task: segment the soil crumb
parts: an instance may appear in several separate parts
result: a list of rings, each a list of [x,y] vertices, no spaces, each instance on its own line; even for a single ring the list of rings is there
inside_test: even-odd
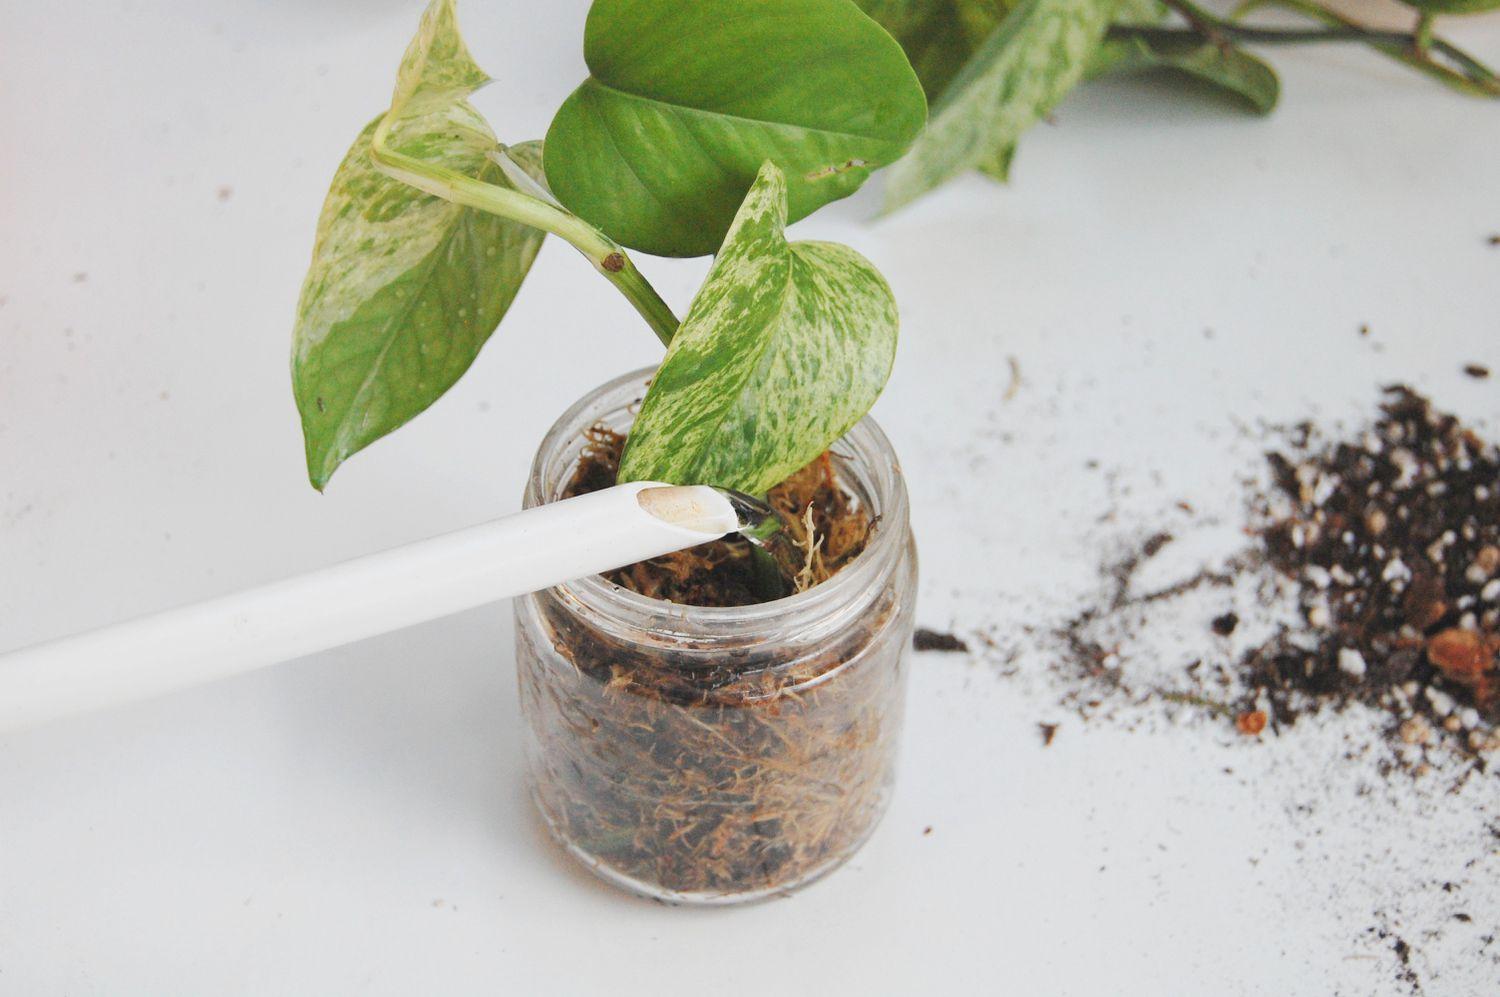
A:
[[[646,596],[688,606],[727,607],[758,604],[774,598],[769,592],[779,587],[803,591],[832,577],[864,551],[875,521],[839,479],[839,468],[828,451],[769,491],[767,499],[782,521],[781,542],[771,544],[779,580],[766,581],[767,562],[748,541],[737,535],[609,572],[604,577],[614,584]],[[587,442],[573,476],[564,492],[565,498],[608,488],[616,482],[626,437],[605,427],[597,425],[586,432]]]
[[[951,633],[938,631],[926,628],[917,628],[913,635],[912,644],[915,651],[953,652],[964,653],[970,651],[967,643],[961,638]]]

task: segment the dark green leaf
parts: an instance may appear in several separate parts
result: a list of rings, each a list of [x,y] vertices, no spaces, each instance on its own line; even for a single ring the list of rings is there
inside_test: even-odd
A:
[[[586,23],[585,56],[591,75],[558,110],[547,135],[545,167],[551,189],[566,207],[626,246],[661,255],[690,257],[715,251],[764,160],[776,162],[788,176],[789,219],[795,220],[856,190],[873,170],[900,157],[923,125],[926,107],[920,86],[898,44],[848,0],[595,0]]]
[[[965,171],[979,167],[996,173],[1023,132],[1048,111],[1080,80],[1115,9],[1117,0],[1021,0],[953,81],[933,108],[930,124],[908,154],[890,170],[886,191],[886,208],[897,208]]]
[[[1212,42],[1194,39],[1150,39],[1127,35],[1110,38],[1101,46],[1089,68],[1089,77],[1094,78],[1103,74],[1161,69],[1183,73],[1209,84],[1234,97],[1259,114],[1269,114],[1276,106],[1279,96],[1279,81],[1273,69],[1261,60],[1239,48],[1221,46]]]
[[[768,161],[750,190],[705,281],[670,346],[629,435],[622,463],[621,480],[650,480],[685,484],[708,483],[761,494],[818,456],[868,412],[888,378],[897,340],[897,310],[890,290],[874,266],[846,246],[822,242],[787,242],[783,233],[787,217],[787,182],[781,171]]]
[[[1010,6],[1009,0],[856,0],[862,8],[900,43],[921,82],[930,102],[935,102],[948,84],[985,40],[998,26]]]
[[[302,292],[294,335],[293,383],[304,432],[309,478],[320,490],[345,458],[400,426],[432,404],[465,372],[512,302],[543,240],[540,231],[433,197],[380,173],[370,159],[371,142],[381,118],[362,131],[335,175],[319,223],[313,258]],[[402,63],[389,116],[388,148],[495,184],[510,186],[500,167],[485,157],[497,144],[485,122],[463,98],[487,79],[470,58],[457,29],[451,0],[434,0]],[[540,145],[532,143],[509,152],[529,172],[540,176]]]

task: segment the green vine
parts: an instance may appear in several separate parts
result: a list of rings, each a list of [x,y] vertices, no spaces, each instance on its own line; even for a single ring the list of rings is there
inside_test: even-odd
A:
[[[1163,0],[1168,7],[1180,15],[1187,26],[1182,28],[1127,25],[1111,26],[1109,37],[1125,38],[1134,37],[1157,42],[1199,38],[1224,46],[1236,43],[1272,45],[1360,42],[1462,93],[1480,97],[1500,97],[1500,78],[1493,69],[1448,41],[1433,34],[1430,16],[1421,14],[1411,32],[1390,31],[1368,27],[1309,0],[1246,0],[1227,18],[1220,17],[1188,0]],[[1319,28],[1285,28],[1243,24],[1243,19],[1253,12],[1268,8],[1278,8],[1320,23]]]

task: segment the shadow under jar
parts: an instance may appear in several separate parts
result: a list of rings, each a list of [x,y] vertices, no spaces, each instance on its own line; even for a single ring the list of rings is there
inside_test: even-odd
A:
[[[831,449],[840,483],[875,521],[865,550],[832,578],[804,592],[774,602],[733,608],[684,606],[639,595],[594,575],[515,600],[517,658],[531,796],[555,839],[601,877],[636,893],[675,903],[736,903],[782,894],[811,882],[846,861],[870,835],[889,802],[902,720],[917,571],[903,479],[891,445],[868,417]],[[645,369],[612,381],[582,399],[555,424],[538,451],[524,497],[528,509],[563,495],[594,425],[627,431],[653,371]]]

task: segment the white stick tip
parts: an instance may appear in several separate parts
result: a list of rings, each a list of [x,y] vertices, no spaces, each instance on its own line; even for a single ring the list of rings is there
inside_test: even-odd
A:
[[[636,494],[640,507],[657,519],[688,530],[718,536],[733,532],[739,528],[738,518],[728,499],[708,486],[680,486],[661,485],[644,488]]]

